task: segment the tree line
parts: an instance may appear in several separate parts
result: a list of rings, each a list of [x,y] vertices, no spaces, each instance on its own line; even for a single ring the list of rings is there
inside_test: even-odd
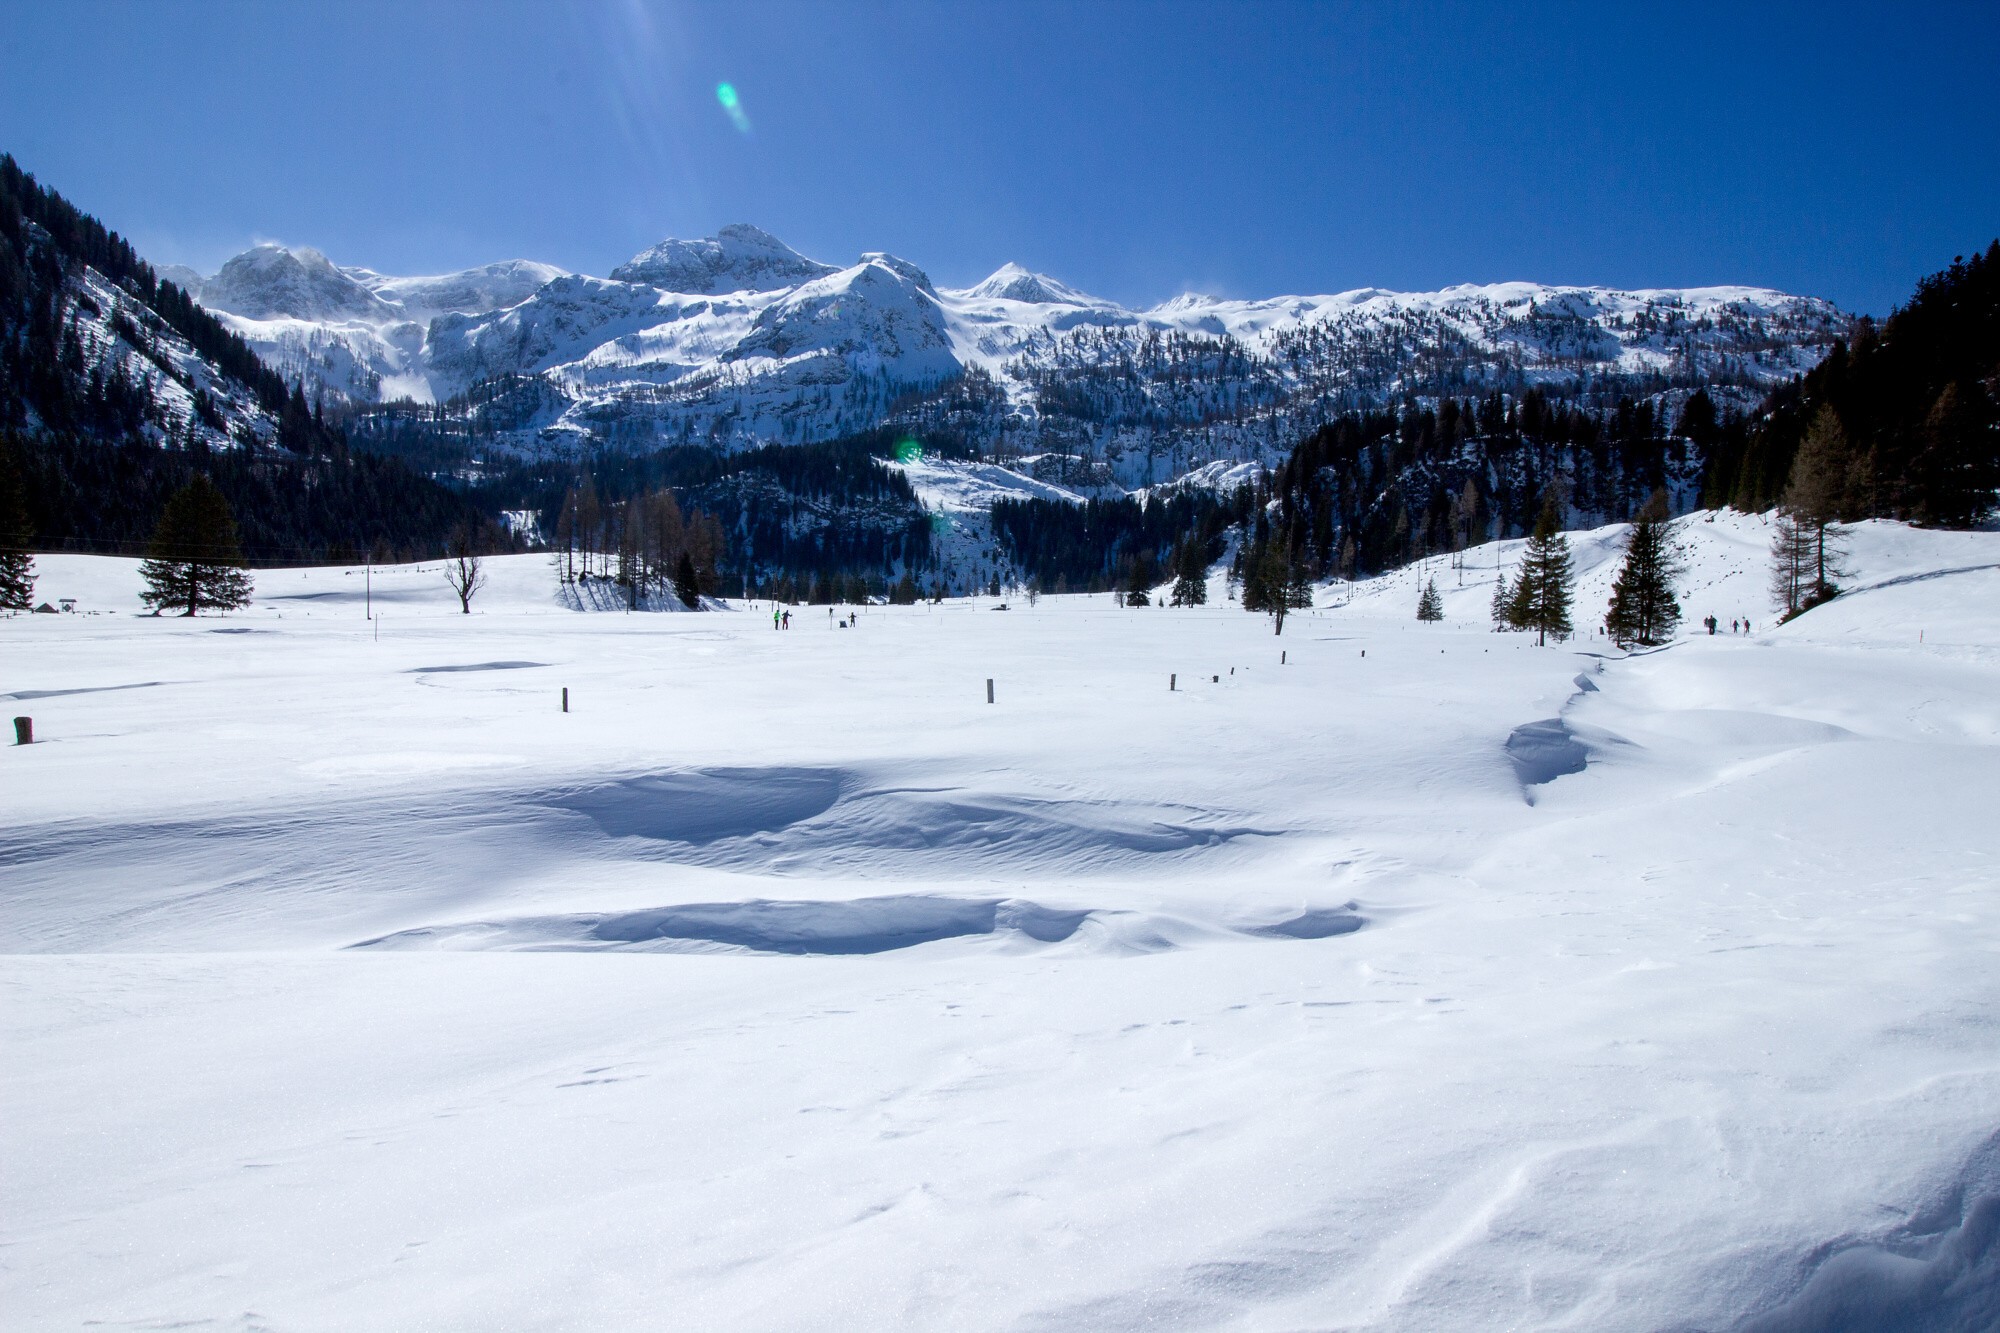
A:
[[[588,476],[566,494],[555,525],[553,545],[557,570],[565,585],[607,579],[624,592],[629,608],[636,609],[653,594],[671,592],[685,607],[696,607],[702,595],[720,592],[720,562],[725,548],[719,522],[696,509],[684,516],[671,490],[653,490],[608,503],[600,500],[592,479]]]
[[[1794,484],[1799,455],[1811,444],[1807,470],[1824,475],[1825,502],[1841,521],[1883,516],[1943,527],[1970,527],[1991,506],[2000,477],[2000,239],[1922,280],[1910,300],[1880,325],[1862,319],[1851,341],[1838,343],[1822,362],[1800,379],[1777,390],[1760,410],[1755,428],[1717,450],[1712,471],[1729,481],[1713,498],[1747,512],[1760,512],[1781,503]]]

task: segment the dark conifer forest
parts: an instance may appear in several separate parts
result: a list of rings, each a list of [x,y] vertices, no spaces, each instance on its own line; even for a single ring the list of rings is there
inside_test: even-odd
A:
[[[1778,502],[1790,478],[1794,457],[1820,408],[1832,407],[1852,452],[1838,463],[1847,470],[1843,518],[1892,517],[1935,526],[1966,527],[1991,505],[2000,479],[2000,239],[1922,281],[1912,299],[1879,325],[1864,319],[1850,342],[1840,344],[1802,380],[1779,389],[1766,403],[1752,432],[1721,444],[1712,457],[1713,498],[1743,510],[1760,511]]]
[[[359,558],[412,559],[435,554],[454,525],[482,522],[471,500],[393,460],[356,452],[301,392],[263,365],[247,345],[171,282],[162,282],[126,241],[0,156],[0,423],[19,466],[36,549],[140,555],[169,498],[198,474],[214,482],[237,517],[245,557],[257,564],[296,564]],[[488,525],[494,543],[507,540]]]

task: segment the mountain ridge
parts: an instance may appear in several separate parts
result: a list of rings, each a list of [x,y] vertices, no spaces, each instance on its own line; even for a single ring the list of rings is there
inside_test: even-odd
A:
[[[1186,293],[1146,309],[1126,308],[1010,262],[970,288],[938,288],[917,264],[874,250],[841,267],[804,256],[765,231],[739,222],[699,240],[662,240],[598,279],[519,259],[419,280],[336,266],[315,251],[246,251],[200,288],[202,299],[285,375],[358,410],[399,397],[443,404],[483,383],[535,378],[541,387],[492,415],[491,448],[520,457],[699,443],[726,450],[819,440],[951,410],[980,448],[1018,455],[1065,454],[1135,490],[1231,463],[1276,461],[1292,441],[1342,412],[1535,388],[1606,411],[1622,399],[1650,399],[1663,414],[1701,387],[1725,408],[1746,411],[1773,387],[1809,369],[1848,328],[1848,317],[1827,301],[1751,286],[1621,289],[1516,281],[1408,293],[1367,286],[1340,293],[1241,299]],[[459,298],[422,305],[413,295],[447,289]]]

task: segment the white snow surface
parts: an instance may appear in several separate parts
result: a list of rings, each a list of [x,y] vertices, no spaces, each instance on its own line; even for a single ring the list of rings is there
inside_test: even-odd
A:
[[[1840,599],[1776,628],[1761,596],[1764,519],[1703,513],[1678,522],[1689,616],[1752,617],[1754,634],[1696,634],[1629,656],[1588,635],[1548,648],[1486,627],[1490,580],[1515,548],[1323,592],[1283,633],[1234,607],[1119,610],[1105,597],[861,610],[856,629],[810,605],[775,632],[767,605],[693,616],[565,611],[544,557],[501,558],[466,617],[434,567],[260,571],[252,609],[193,620],[138,617],[133,561],[44,555],[36,598],[77,597],[81,614],[0,619],[0,690],[39,740],[0,755],[0,1041],[0,1306],[10,1327],[975,1329],[1987,1328],[1999,1303],[2000,1003],[2000,536],[1862,525]],[[1623,530],[1576,534],[1582,626],[1598,620]],[[1438,579],[1449,619],[1413,621],[1418,577]]]

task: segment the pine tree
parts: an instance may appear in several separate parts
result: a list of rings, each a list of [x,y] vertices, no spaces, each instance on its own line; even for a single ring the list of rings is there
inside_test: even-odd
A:
[[[1924,442],[1912,464],[1920,500],[1915,517],[1923,523],[1970,527],[1990,500],[1996,470],[1992,465],[2000,448],[1993,443],[1993,432],[1983,424],[1974,405],[1979,396],[1955,381],[1945,384],[1926,416],[1922,433]]]
[[[1813,562],[1813,540],[1811,534],[1781,508],[1775,515],[1772,545],[1771,595],[1783,621],[1803,610]]]
[[[1670,639],[1682,613],[1672,585],[1682,571],[1668,543],[1667,503],[1664,491],[1656,491],[1635,520],[1624,563],[1615,581],[1605,624],[1615,642],[1653,646]]]
[[[1490,609],[1492,622],[1496,631],[1504,629],[1511,630],[1521,628],[1514,621],[1512,615],[1514,590],[1505,574],[1497,575]]]
[[[1266,588],[1267,544],[1260,542],[1254,542],[1238,553],[1238,563],[1241,569],[1241,584],[1240,601],[1244,610],[1253,613],[1269,610],[1269,599]]]
[[[1509,616],[1519,628],[1536,630],[1539,644],[1545,644],[1549,635],[1565,636],[1571,631],[1570,612],[1573,578],[1567,541],[1560,533],[1558,508],[1553,497],[1546,501],[1525,550]]]
[[[1173,566],[1176,576],[1171,595],[1171,603],[1175,606],[1198,606],[1206,603],[1206,571],[1201,542],[1197,539],[1189,539],[1176,548],[1173,558]]]
[[[1435,586],[1434,578],[1427,582],[1418,602],[1416,614],[1418,621],[1435,622],[1445,619],[1441,596]]]
[[[1272,534],[1262,547],[1251,552],[1244,584],[1243,603],[1246,610],[1267,612],[1273,616],[1274,634],[1281,635],[1286,617],[1290,609],[1311,607],[1311,584],[1302,565],[1294,563],[1288,553],[1288,544],[1282,535]]]
[[[32,553],[33,525],[26,506],[19,474],[11,448],[4,439],[0,439],[0,610],[31,610],[35,577]]]
[[[1815,416],[1798,451],[1780,507],[1812,544],[1810,577],[1793,610],[1804,610],[1832,598],[1839,590],[1833,580],[1844,572],[1840,567],[1841,548],[1839,521],[1849,505],[1848,489],[1853,470],[1853,451],[1837,414],[1830,405],[1823,405]]]
[[[1534,589],[1524,560],[1523,566],[1517,569],[1509,594],[1505,610],[1507,624],[1512,630],[1523,631],[1533,628],[1531,622],[1534,598]]]
[[[148,586],[140,598],[157,613],[168,608],[183,608],[183,615],[194,616],[204,607],[227,611],[248,604],[252,588],[251,578],[243,572],[235,522],[225,496],[204,476],[199,475],[169,499],[149,545],[148,556],[139,569]]]
[[[1313,586],[1308,567],[1298,553],[1294,552],[1289,560],[1287,581],[1285,587],[1285,602],[1290,609],[1310,609],[1313,605]]]
[[[699,601],[699,584],[696,570],[691,555],[683,549],[679,557],[674,576],[675,593],[686,607],[695,608]],[[914,601],[914,591],[912,587],[910,600]],[[904,581],[908,582],[907,575]]]

